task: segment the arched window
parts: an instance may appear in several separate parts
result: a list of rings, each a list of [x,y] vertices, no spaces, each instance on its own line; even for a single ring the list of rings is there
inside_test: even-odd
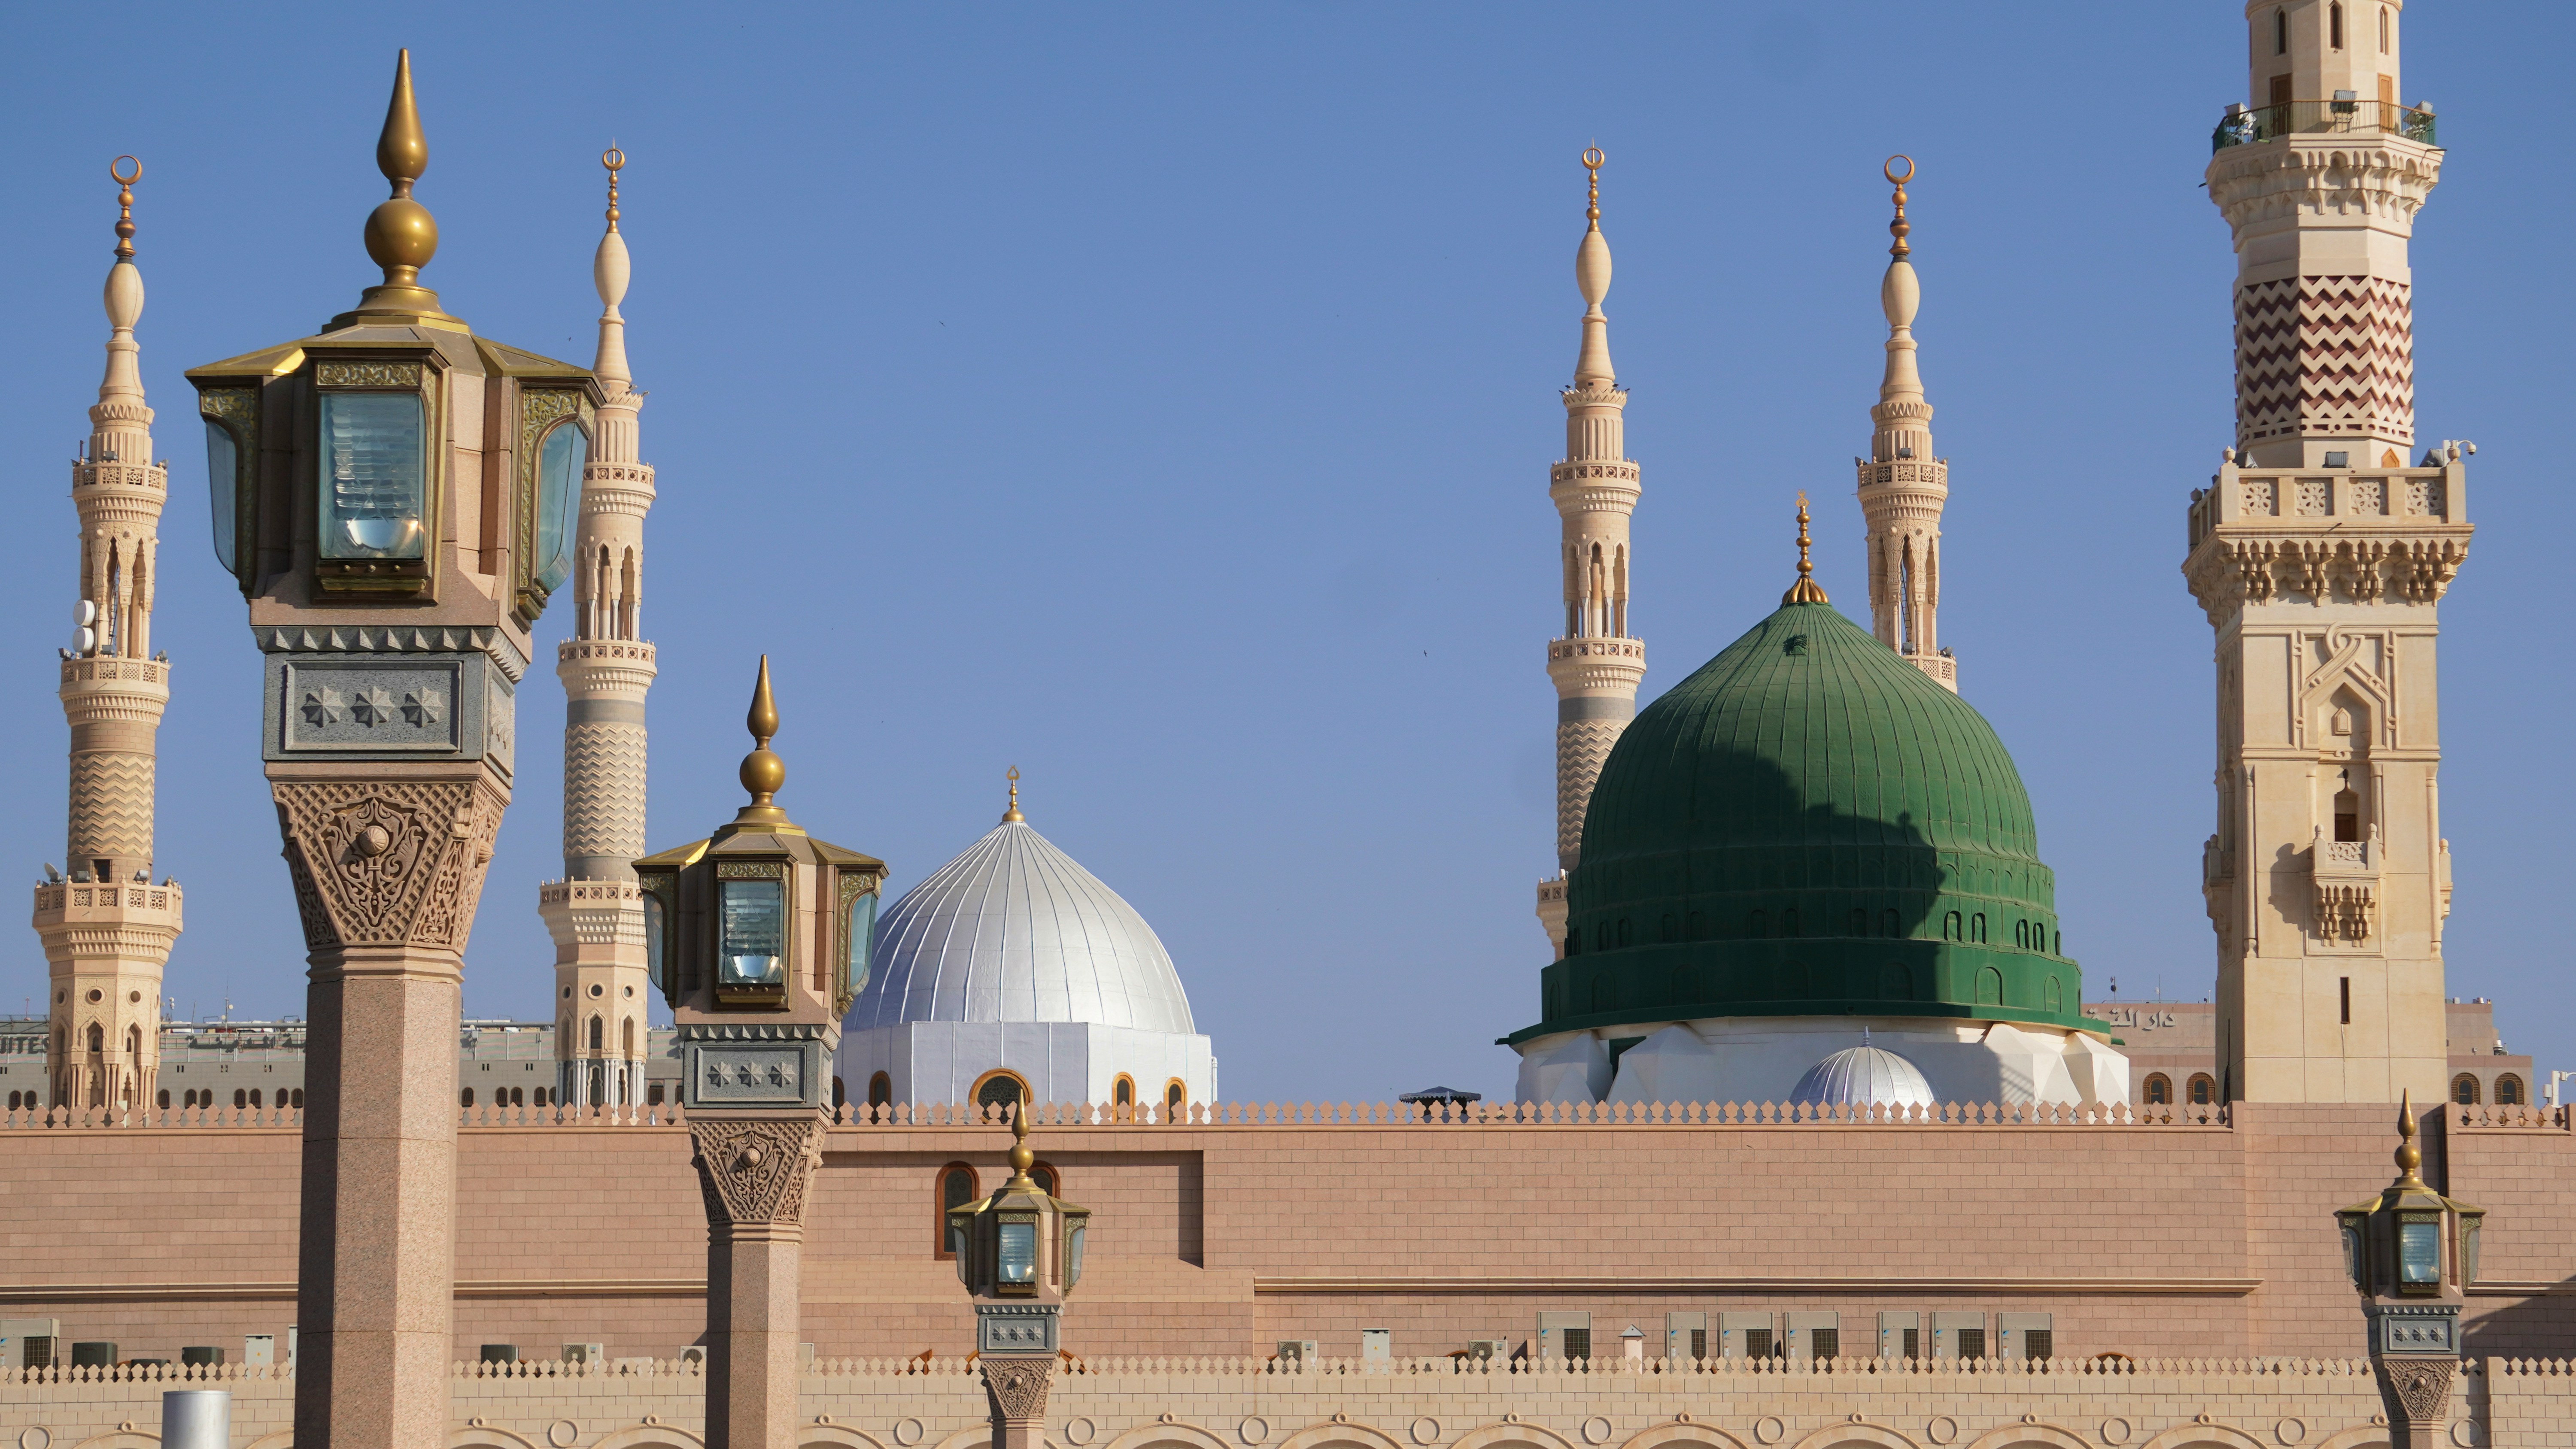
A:
[[[2455,1078],[2452,1087],[2452,1096],[2455,1103],[2462,1105],[2477,1105],[2481,1100],[2480,1084],[2474,1075],[2462,1074]]]
[[[594,1015],[588,1020],[588,1048],[596,1053],[604,1048],[604,1024],[601,1017]]]
[[[2338,51],[2344,49],[2344,15],[2343,6],[2339,3],[2329,4],[2329,38],[2331,48]]]
[[[1032,1179],[1044,1193],[1052,1197],[1061,1196],[1061,1176],[1053,1165],[1043,1160],[1035,1161],[1029,1171]]]
[[[2052,1013],[2063,1012],[2062,986],[2059,978],[2053,975],[2047,979],[2045,994],[2045,1009]]]
[[[935,1201],[939,1204],[934,1223],[934,1256],[940,1260],[953,1260],[954,1255],[948,1243],[946,1216],[948,1210],[973,1202],[981,1196],[978,1174],[972,1166],[963,1162],[950,1162],[939,1171]]]
[[[130,1025],[126,1041],[126,1049],[128,1058],[139,1063],[141,1055],[141,1039],[139,1027]]]
[[[2392,40],[2392,16],[2387,6],[2381,5],[2378,14],[2378,47],[2381,54],[2390,53]]]
[[[2002,1005],[2003,983],[1999,969],[1992,967],[1986,967],[1979,970],[1976,980],[1977,1003],[1983,1005]]]
[[[1954,910],[1945,914],[1942,937],[1946,940],[1962,940],[1962,913]]]
[[[833,1106],[836,1110],[846,1104],[846,1094],[844,1081],[839,1075],[835,1074],[832,1079]]]
[[[2029,922],[2025,920],[2016,920],[2016,944],[2018,948],[2028,950],[2030,943]]]
[[[2275,54],[2285,56],[2288,52],[2288,32],[2286,10],[2273,11]]]
[[[1028,1102],[1029,1090],[1025,1080],[1006,1070],[997,1070],[988,1073],[975,1084],[971,1099],[979,1109],[1018,1106]]]
[[[251,1089],[249,1096],[249,1104],[255,1110],[263,1107],[262,1093],[260,1089]]]
[[[1164,1121],[1169,1122],[1184,1120],[1186,1114],[1188,1095],[1186,1086],[1179,1078],[1168,1081],[1164,1095]]]
[[[8,1096],[8,1110],[15,1112],[20,1109],[23,1093],[13,1091]]]
[[[1112,1086],[1112,1106],[1121,1109],[1131,1109],[1135,1103],[1135,1085],[1131,1076],[1121,1073],[1114,1080]]]
[[[2144,1101],[2151,1105],[2170,1105],[2172,1101],[2172,1084],[2165,1074],[2157,1073],[2148,1075],[2144,1084]]]
[[[475,1092],[473,1088],[467,1087],[460,1090],[460,1107],[471,1109],[475,1104]]]
[[[2189,1079],[2188,1089],[2191,1105],[2213,1105],[2215,1096],[2215,1081],[2207,1074],[2196,1074]]]
[[[2520,1079],[2516,1075],[2508,1074],[2498,1077],[2495,1089],[2495,1100],[2498,1105],[2518,1106],[2523,1104],[2523,1091]]]
[[[882,1070],[871,1075],[868,1088],[868,1101],[871,1106],[881,1107],[892,1105],[892,1092],[890,1075]]]
[[[1985,913],[1976,913],[1970,919],[1970,940],[1974,943],[1985,943],[1988,939]]]
[[[543,1087],[539,1087],[535,1089],[535,1106],[542,1108],[550,1105],[550,1089]]]
[[[234,1093],[233,1107],[238,1110],[249,1106],[249,1097],[246,1090],[237,1088]]]
[[[103,1054],[103,1030],[101,1024],[93,1022],[87,1027],[87,1048],[89,1052]]]
[[[2334,840],[2338,842],[2356,842],[2362,839],[2360,820],[2360,805],[2358,793],[2347,787],[2338,791],[2333,798],[2333,810]]]
[[[630,1061],[637,1057],[636,1027],[633,1017],[623,1018],[621,1029],[621,1050],[624,1057]]]

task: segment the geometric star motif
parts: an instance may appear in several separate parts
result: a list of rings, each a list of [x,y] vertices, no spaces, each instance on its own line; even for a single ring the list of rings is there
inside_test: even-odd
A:
[[[395,706],[392,696],[380,687],[370,687],[357,692],[350,713],[361,723],[371,727],[394,718]]]
[[[337,723],[344,713],[345,701],[338,691],[326,687],[307,691],[301,710],[308,722],[316,726],[326,726]]]
[[[425,726],[439,722],[443,718],[444,702],[442,693],[437,689],[425,686],[407,693],[403,705],[403,712],[413,725]]]

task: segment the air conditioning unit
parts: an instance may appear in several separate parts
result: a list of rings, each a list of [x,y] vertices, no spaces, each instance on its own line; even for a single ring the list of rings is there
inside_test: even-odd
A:
[[[59,1319],[0,1319],[0,1367],[36,1368],[53,1366],[57,1361],[60,1332]]]
[[[562,1347],[562,1357],[565,1362],[589,1365],[604,1366],[607,1362],[604,1345],[600,1343],[564,1343]]]
[[[694,1364],[703,1367],[708,1353],[703,1345],[690,1345],[680,1348],[679,1361],[684,1364]]]
[[[1467,1360],[1474,1362],[1508,1362],[1510,1355],[1510,1344],[1508,1340],[1496,1339],[1470,1339],[1466,1346]]]
[[[1316,1362],[1320,1358],[1318,1342],[1314,1340],[1277,1340],[1275,1357],[1279,1363],[1304,1365]]]

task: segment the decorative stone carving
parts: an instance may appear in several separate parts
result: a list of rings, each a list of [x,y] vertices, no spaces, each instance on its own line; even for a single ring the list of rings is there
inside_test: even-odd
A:
[[[989,1356],[979,1360],[996,1420],[1032,1420],[1044,1417],[1055,1357],[1030,1358]]]
[[[346,946],[411,944],[463,949],[505,801],[476,781],[277,783],[272,787],[308,945],[314,952]]]
[[[2458,1360],[2446,1356],[2433,1358],[2376,1360],[2383,1390],[2394,1417],[2400,1413],[2409,1425],[2439,1423],[2447,1416],[2447,1401]]]
[[[808,1182],[821,1161],[822,1127],[818,1118],[800,1117],[792,1119],[727,1121],[692,1118],[687,1125],[710,1224],[762,1224],[801,1225]]]

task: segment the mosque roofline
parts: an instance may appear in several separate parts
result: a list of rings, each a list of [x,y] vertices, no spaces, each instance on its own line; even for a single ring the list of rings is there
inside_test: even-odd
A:
[[[1911,1000],[1853,1001],[1839,997],[1752,1003],[1736,1001],[1661,1005],[1642,1010],[1614,1010],[1544,1021],[1495,1040],[1496,1045],[1514,1047],[1540,1037],[1628,1025],[1669,1024],[1692,1020],[1755,1017],[1860,1017],[1982,1022],[2073,1030],[2118,1044],[2108,1023],[2082,1017],[2015,1008]]]

